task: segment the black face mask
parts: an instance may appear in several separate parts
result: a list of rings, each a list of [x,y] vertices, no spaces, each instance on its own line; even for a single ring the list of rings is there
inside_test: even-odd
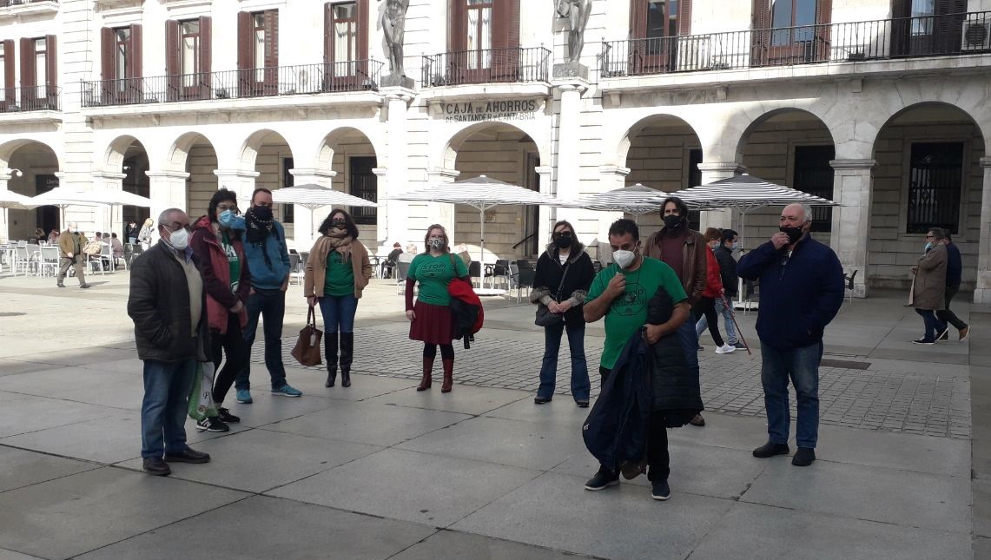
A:
[[[257,206],[252,208],[252,212],[254,216],[260,220],[264,221],[268,221],[272,219],[273,215],[271,207],[265,206]]]
[[[803,233],[802,228],[798,227],[780,226],[779,230],[787,235],[789,239],[789,244],[794,244],[802,237]]]
[[[342,229],[346,227],[346,220],[336,219],[332,221],[332,226],[336,228],[342,228]]]
[[[553,243],[559,248],[564,248],[572,246],[573,237],[569,234],[555,234],[553,237]]]
[[[683,222],[682,218],[678,215],[671,214],[663,217],[665,228],[673,230],[680,228]]]

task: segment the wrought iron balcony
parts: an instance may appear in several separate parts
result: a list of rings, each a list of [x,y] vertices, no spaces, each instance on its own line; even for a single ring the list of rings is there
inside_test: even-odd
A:
[[[7,88],[0,88],[2,95],[0,102],[0,113],[13,113],[33,111],[59,111],[61,88],[50,86],[29,86],[31,87]]]
[[[602,44],[601,69],[603,78],[626,76],[794,65],[827,62],[861,61],[940,56],[954,56],[991,52],[991,11],[944,15],[816,25],[606,42]]]
[[[384,63],[374,60],[362,60],[331,63],[225,71],[216,72],[91,81],[82,81],[82,107],[97,107],[222,99],[241,99],[308,94],[377,90]]]
[[[40,4],[44,3],[49,4],[59,4],[58,0],[0,0],[0,8],[10,7],[31,4]]]
[[[551,51],[543,47],[517,48],[471,50],[442,53],[432,56],[423,56],[423,74],[421,83],[425,87],[489,83],[548,82]]]

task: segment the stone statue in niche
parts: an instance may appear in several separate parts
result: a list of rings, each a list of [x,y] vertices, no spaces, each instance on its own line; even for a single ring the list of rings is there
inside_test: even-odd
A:
[[[591,12],[592,0],[556,0],[556,7],[557,16],[568,20],[568,63],[578,64],[584,45],[584,32]]]
[[[409,0],[380,0],[378,25],[383,31],[383,47],[385,55],[388,59],[390,74],[394,76],[404,76],[403,59],[403,48],[406,14],[409,4]]]

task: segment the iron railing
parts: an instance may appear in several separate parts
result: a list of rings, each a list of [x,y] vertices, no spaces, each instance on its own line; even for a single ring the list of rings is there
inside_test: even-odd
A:
[[[826,62],[858,61],[930,56],[947,56],[991,52],[991,11],[943,15],[751,30],[658,38],[603,42],[601,57],[602,78],[608,77],[793,65]]]
[[[60,107],[61,88],[53,86],[42,85],[44,86],[36,86],[12,88],[0,88],[1,97],[0,102],[0,113],[8,113],[49,110],[58,111]]]
[[[234,99],[371,90],[377,90],[383,66],[382,61],[369,60],[223,71],[217,72],[91,81],[82,81],[82,107],[94,107],[221,99]]]
[[[48,3],[59,4],[58,0],[0,0],[0,8],[16,6],[39,3]]]
[[[510,48],[471,50],[441,53],[423,57],[423,71],[421,84],[425,87],[468,84],[507,82],[515,83],[528,82],[548,82],[551,51],[542,47],[520,48]]]

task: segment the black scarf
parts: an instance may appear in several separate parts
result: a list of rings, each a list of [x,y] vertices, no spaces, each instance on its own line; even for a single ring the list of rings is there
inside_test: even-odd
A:
[[[273,268],[271,260],[265,249],[265,241],[270,234],[275,234],[274,218],[263,220],[256,215],[253,209],[248,209],[245,214],[246,232],[246,241],[260,247],[265,261],[269,269]]]

